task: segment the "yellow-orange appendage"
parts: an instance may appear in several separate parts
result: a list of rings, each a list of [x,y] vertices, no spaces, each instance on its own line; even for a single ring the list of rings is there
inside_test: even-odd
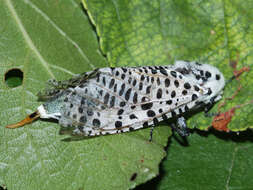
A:
[[[8,125],[7,124],[6,128],[10,128],[12,129],[16,128],[21,127],[32,122],[41,116],[40,115],[38,112],[38,111],[35,112],[27,116],[26,118],[19,122],[14,124]]]

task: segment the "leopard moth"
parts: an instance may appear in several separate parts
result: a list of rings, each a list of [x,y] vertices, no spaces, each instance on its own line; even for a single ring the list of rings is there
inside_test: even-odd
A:
[[[94,136],[126,132],[154,125],[163,120],[174,118],[177,122],[178,129],[186,127],[184,115],[188,111],[202,107],[207,110],[216,102],[221,99],[225,82],[223,74],[214,66],[207,64],[201,64],[197,62],[180,61],[176,61],[174,65],[162,66],[155,66],[102,68],[92,71],[84,73],[65,81],[50,81],[50,88],[39,94],[39,98],[45,102],[37,108],[37,110],[18,123],[7,126],[7,128],[16,128],[31,122],[37,118],[56,119],[64,129],[71,129],[72,135],[85,136]]]

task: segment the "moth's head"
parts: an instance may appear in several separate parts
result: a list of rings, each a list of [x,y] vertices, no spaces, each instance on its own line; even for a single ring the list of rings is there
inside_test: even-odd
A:
[[[206,104],[210,103],[210,101],[215,102],[221,99],[223,92],[223,91],[225,84],[225,80],[223,74],[215,67],[211,65],[207,64],[201,64],[197,62],[177,61],[176,62],[173,68],[177,71],[188,77],[191,81],[195,82],[209,91],[208,92],[203,98],[202,101]]]

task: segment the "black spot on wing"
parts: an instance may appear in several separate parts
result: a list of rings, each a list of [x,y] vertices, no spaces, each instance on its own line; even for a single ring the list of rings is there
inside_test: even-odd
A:
[[[145,103],[147,104],[142,104],[141,106],[142,110],[147,110],[152,108],[153,104],[154,103]]]
[[[141,91],[143,88],[143,83],[141,81],[139,84],[139,90]]]
[[[79,118],[79,122],[82,123],[86,123],[87,121],[87,120],[86,116],[82,116]]]
[[[120,121],[116,121],[115,124],[116,129],[117,128],[121,128],[122,126],[122,122]]]
[[[126,102],[120,102],[120,107],[124,107],[126,104]]]
[[[125,97],[126,101],[128,101],[130,97],[132,89],[130,87],[126,92]]]
[[[196,100],[198,97],[196,94],[193,94],[192,97],[192,101]]]
[[[154,111],[152,110],[148,110],[147,112],[147,116],[150,117],[154,117],[156,115]]]
[[[115,103],[115,98],[116,100],[115,96],[112,96],[110,102],[110,107],[113,107]]]
[[[168,74],[166,70],[162,67],[158,67],[160,68],[160,71],[163,75],[168,76]]]
[[[96,119],[95,119],[93,121],[93,126],[96,127],[100,127],[100,123],[101,125],[100,120]]]
[[[124,80],[126,75],[124,73],[121,75],[121,79]]]
[[[83,108],[81,107],[78,108],[79,113],[83,113]]]
[[[122,109],[118,110],[117,116],[118,115],[122,115],[124,111],[125,110]]]
[[[137,92],[135,92],[133,98],[133,103],[135,103],[136,104],[138,100],[138,96]]]
[[[179,83],[178,80],[176,80],[175,79],[174,84],[177,89],[179,87]]]
[[[109,88],[112,88],[115,82],[115,81],[114,77],[113,79],[111,79],[109,86]]]
[[[160,87],[157,91],[157,97],[158,99],[162,98],[162,89]]]
[[[199,91],[200,90],[198,86],[194,85],[194,89],[195,91]]]
[[[190,89],[191,87],[191,86],[187,81],[184,85],[185,90],[186,89]]]
[[[167,77],[165,80],[165,87],[169,87],[170,85],[170,81]]]
[[[205,74],[206,78],[210,78],[212,76],[210,72],[208,71],[207,70]]]
[[[106,93],[105,97],[104,95],[104,104],[108,104],[110,94],[109,93]]]
[[[175,71],[170,71],[170,73],[173,77],[177,78],[177,72]]]
[[[174,98],[176,96],[176,92],[173,90],[171,93],[171,98]]]
[[[131,119],[138,119],[136,115],[134,114],[132,114],[128,117]]]
[[[151,85],[149,85],[146,89],[146,94],[149,94],[151,91]]]
[[[125,89],[125,86],[124,82],[121,86],[121,88],[119,92],[119,95],[122,96]]]

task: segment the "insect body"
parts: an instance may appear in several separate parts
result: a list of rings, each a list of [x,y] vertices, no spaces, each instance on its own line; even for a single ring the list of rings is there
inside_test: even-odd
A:
[[[177,61],[174,65],[166,66],[128,67],[112,68],[101,68],[81,75],[67,81],[57,82],[53,82],[53,87],[39,96],[46,102],[39,106],[32,118],[53,118],[58,120],[60,125],[66,128],[70,127],[74,128],[73,133],[77,135],[91,136],[118,133],[130,131],[149,126],[155,125],[159,122],[171,118],[179,118],[180,123],[185,120],[181,117],[190,110],[204,106],[209,106],[220,99],[223,92],[225,81],[221,72],[216,68],[207,64],[200,64],[196,62]],[[15,128],[24,124],[24,122],[8,126],[10,128]]]

